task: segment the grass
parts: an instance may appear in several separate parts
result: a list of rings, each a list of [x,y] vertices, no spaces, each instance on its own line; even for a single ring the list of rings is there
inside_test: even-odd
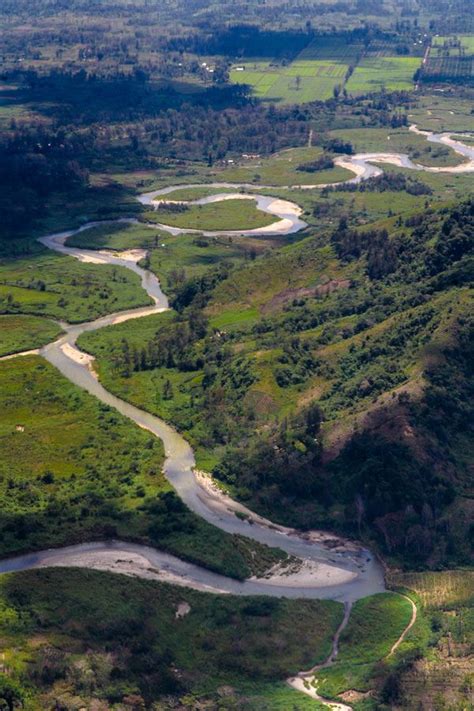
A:
[[[49,320],[40,317],[19,315],[4,315],[0,317],[0,357],[6,355],[26,350],[38,348],[52,341],[60,335],[61,329],[58,325]]]
[[[216,188],[212,187],[207,188],[205,187],[189,187],[187,188],[183,188],[177,189],[162,196],[161,199],[165,200],[184,201],[191,201],[212,196],[218,194],[231,194],[236,192],[236,188],[228,188],[220,187]]]
[[[130,248],[149,248],[157,244],[163,234],[159,230],[143,226],[118,224],[105,224],[89,228],[71,236],[67,241],[67,246],[89,249],[99,249],[124,250]]]
[[[421,63],[420,57],[393,56],[385,56],[379,57],[370,55],[362,58],[347,83],[346,87],[349,94],[356,95],[379,91],[383,88],[390,91],[412,90],[414,85],[413,76]]]
[[[456,39],[460,41],[461,47],[465,49],[466,54],[474,54],[474,34],[459,34],[458,33],[448,36],[436,36],[433,38],[432,45],[433,48],[443,48],[446,41],[449,45],[450,40]],[[450,48],[449,51],[451,56],[457,55],[459,50],[456,48]]]
[[[230,237],[198,237],[194,234],[182,234],[177,236],[167,235],[160,237],[160,242],[157,248],[152,249],[149,254],[150,269],[158,275],[167,294],[172,293],[183,280],[199,276],[222,262],[234,263],[248,259],[254,252],[263,250],[268,244],[269,240],[253,240],[244,237],[234,240]]]
[[[322,155],[322,149],[315,147],[305,147],[289,149],[273,155],[269,158],[255,159],[248,159],[233,167],[227,168],[216,174],[215,179],[224,181],[240,183],[250,183],[279,186],[294,185],[315,185],[339,182],[354,177],[352,172],[337,166],[331,169],[312,173],[295,170],[301,164],[313,161]]]
[[[255,551],[270,555],[265,565],[276,559],[275,554],[269,549],[229,535],[215,528],[190,512],[177,500],[162,472],[164,456],[162,443],[69,382],[44,360],[36,355],[3,362],[0,367],[0,446],[1,450],[0,481],[1,522],[0,555],[4,556],[25,551],[117,536],[150,543],[216,570],[240,577],[248,575],[253,567],[250,563]]]
[[[230,199],[220,202],[203,205],[190,205],[184,212],[175,212],[160,205],[157,210],[144,213],[142,219],[152,222],[156,222],[183,229],[191,229],[204,231],[241,230],[248,230],[266,226],[276,222],[278,218],[256,209],[255,200]]]
[[[285,677],[325,658],[330,651],[331,639],[342,616],[342,606],[338,602],[219,596],[108,573],[70,569],[66,571],[50,569],[3,576],[0,581],[1,626],[3,659],[10,667],[10,660],[15,660],[11,674],[29,692],[26,711],[50,708],[53,699],[94,698],[113,705],[127,696],[136,695],[145,698],[148,704],[161,700],[167,705],[175,700],[189,707],[198,703],[229,704],[251,697],[259,702],[245,707],[267,709],[318,708],[308,704],[303,696],[283,686]],[[189,605],[189,612],[181,619],[176,619],[177,607],[183,603]]]
[[[472,107],[472,101],[455,96],[443,96],[438,93],[421,96],[416,107],[412,108],[408,116],[410,120],[419,125],[420,129],[436,131],[474,131],[474,116],[471,111]]]
[[[401,596],[393,593],[380,593],[357,601],[353,606],[347,627],[341,635],[339,651],[336,663],[327,669],[317,673],[318,689],[324,696],[335,698],[344,691],[354,689],[363,692],[373,688],[377,674],[376,665],[386,658],[392,646],[400,636],[411,619],[412,609],[410,602]]]
[[[335,85],[343,85],[349,65],[356,63],[356,58],[361,49],[360,45],[349,45],[342,36],[317,37],[289,64],[284,61],[273,60],[267,61],[248,59],[232,67],[230,77],[232,82],[250,84],[256,96],[267,101],[286,103],[303,103],[318,100],[323,101],[332,97]]]
[[[424,606],[431,609],[453,609],[463,606],[472,606],[474,602],[474,572],[469,570],[454,570],[450,571],[417,573],[417,572],[398,573],[390,576],[390,584],[401,587],[408,588],[414,591]]]
[[[356,663],[363,663],[372,662],[385,657],[410,621],[412,613],[412,606],[407,599],[399,595],[391,593],[381,593],[357,601],[353,606],[348,624],[340,638],[340,648],[337,661]]]
[[[4,260],[0,267],[0,312],[42,315],[73,322],[88,321],[109,313],[148,304],[150,299],[142,288],[139,277],[126,268],[82,263],[72,257],[52,253],[48,250],[22,259]]]
[[[340,131],[334,131],[332,135],[351,142],[356,152],[398,152],[407,153],[412,160],[421,164],[429,166],[452,166],[463,162],[463,158],[448,147],[428,142],[425,137],[416,134],[406,129],[386,129],[372,128],[370,129],[352,129]],[[423,181],[424,175],[420,173],[418,177]],[[392,166],[386,166],[385,170],[390,171]]]

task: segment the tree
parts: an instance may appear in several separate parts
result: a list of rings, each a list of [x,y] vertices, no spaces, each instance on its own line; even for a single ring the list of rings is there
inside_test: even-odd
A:
[[[171,380],[167,379],[164,384],[163,389],[163,399],[168,400],[172,399],[174,394],[172,385]]]
[[[24,700],[24,693],[19,684],[9,677],[4,674],[0,674],[0,709],[8,709],[8,711],[13,711],[17,708],[20,708]]]

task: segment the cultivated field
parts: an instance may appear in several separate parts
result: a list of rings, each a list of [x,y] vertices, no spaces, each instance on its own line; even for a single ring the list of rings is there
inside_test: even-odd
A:
[[[317,100],[326,100],[332,96],[334,87],[343,85],[349,66],[356,64],[362,50],[361,45],[349,45],[343,37],[336,36],[331,38],[316,38],[289,64],[273,61],[249,61],[234,66],[231,72],[231,78],[233,82],[250,84],[254,89],[256,95],[270,101],[288,103],[302,103]]]
[[[231,80],[237,83],[244,83],[252,85],[255,95],[268,101],[288,103],[300,103],[331,98],[335,90],[341,90],[345,87],[350,94],[361,94],[377,91],[383,87],[389,90],[409,90],[413,88],[413,76],[421,61],[420,56],[403,56],[395,55],[393,46],[388,43],[377,43],[365,50],[361,44],[350,44],[343,36],[317,37],[289,64],[284,60],[248,60],[243,63],[234,65],[231,72]]]
[[[363,58],[348,81],[346,88],[350,94],[363,94],[378,91],[383,88],[390,91],[401,90],[411,90],[413,86],[413,76],[420,63],[420,57],[392,56],[376,56],[370,55]]]

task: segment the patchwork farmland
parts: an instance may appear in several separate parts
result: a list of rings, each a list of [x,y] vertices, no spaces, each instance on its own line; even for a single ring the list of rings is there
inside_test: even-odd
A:
[[[421,77],[422,81],[429,82],[473,83],[474,78],[474,35],[460,35],[458,36],[437,36],[433,40],[428,59],[424,65]]]
[[[395,56],[393,46],[379,43],[366,49],[362,44],[349,43],[347,36],[340,35],[329,37],[316,37],[291,62],[271,58],[250,60],[234,65],[231,71],[231,80],[237,83],[249,84],[257,97],[273,102],[292,103],[302,103],[331,98],[334,93],[346,89],[349,94],[358,95],[380,90],[383,86],[388,90],[408,90],[413,88],[413,76],[422,61],[419,56]]]

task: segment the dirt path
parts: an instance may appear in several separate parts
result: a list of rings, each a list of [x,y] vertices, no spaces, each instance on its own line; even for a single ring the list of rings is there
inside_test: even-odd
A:
[[[404,640],[409,631],[415,623],[417,618],[417,608],[415,604],[408,596],[398,593],[399,594],[410,602],[412,606],[412,615],[409,623],[398,639],[391,648],[388,657],[394,654],[395,652]]]
[[[303,678],[314,676],[315,672],[330,666],[335,662],[339,649],[339,641],[342,633],[349,621],[352,605],[349,601],[345,605],[344,616],[334,636],[332,646],[331,652],[327,659],[322,663],[316,665],[306,671],[301,671],[298,673],[298,677]]]

